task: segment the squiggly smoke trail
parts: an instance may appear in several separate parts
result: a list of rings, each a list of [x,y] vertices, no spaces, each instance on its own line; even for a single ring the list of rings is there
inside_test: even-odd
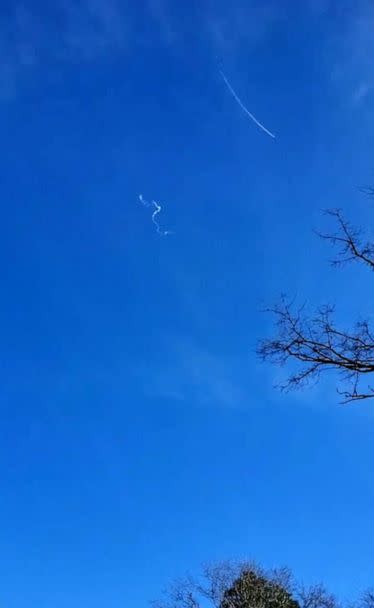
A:
[[[151,218],[153,223],[156,227],[156,232],[162,236],[166,236],[172,234],[173,234],[172,231],[165,230],[161,230],[160,225],[156,219],[156,217],[161,211],[162,207],[157,202],[153,200],[149,202],[144,199],[142,194],[138,196],[139,200],[143,205],[144,206],[148,208],[150,207],[154,207],[155,209],[152,214]]]
[[[246,107],[240,99],[232,87],[230,83],[222,70],[219,70],[222,77],[227,87],[232,95],[239,105],[248,116],[253,120],[256,125],[268,135],[275,140],[275,135],[271,132],[263,125],[259,122],[256,118]]]

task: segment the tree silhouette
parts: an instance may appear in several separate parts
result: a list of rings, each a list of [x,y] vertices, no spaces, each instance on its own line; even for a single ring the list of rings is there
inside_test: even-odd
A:
[[[284,297],[280,303],[269,310],[275,318],[276,328],[275,337],[263,340],[258,347],[258,354],[262,359],[282,366],[293,361],[297,363],[295,371],[291,372],[285,383],[281,388],[286,390],[305,386],[309,381],[318,381],[322,372],[332,370],[338,373],[344,387],[337,389],[345,403],[374,397],[374,388],[370,383],[370,376],[374,371],[374,336],[368,320],[359,320],[349,329],[338,326],[334,320],[334,306],[322,306],[311,317],[307,314],[304,307],[297,308]],[[329,242],[337,251],[337,255],[332,261],[333,266],[341,266],[350,263],[360,263],[370,271],[374,270],[374,242],[363,239],[363,232],[354,228],[344,217],[341,211],[337,209],[325,212],[334,219],[338,230],[331,234],[318,234],[321,238]]]

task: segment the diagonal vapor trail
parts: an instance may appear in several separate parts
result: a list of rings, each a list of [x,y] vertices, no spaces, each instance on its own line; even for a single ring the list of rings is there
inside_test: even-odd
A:
[[[166,236],[172,234],[172,232],[167,230],[161,230],[160,225],[157,220],[156,217],[161,211],[162,208],[160,204],[153,200],[149,202],[145,200],[142,194],[139,194],[138,199],[139,197],[139,200],[143,205],[144,206],[148,208],[150,207],[154,207],[154,210],[152,214],[151,219],[156,228],[157,233],[161,235],[162,236]]]
[[[227,87],[232,95],[239,105],[243,110],[252,120],[255,124],[269,136],[274,139],[276,138],[274,134],[266,128],[263,124],[259,122],[256,118],[246,107],[238,96],[228,80],[226,76],[222,70],[219,71]]]

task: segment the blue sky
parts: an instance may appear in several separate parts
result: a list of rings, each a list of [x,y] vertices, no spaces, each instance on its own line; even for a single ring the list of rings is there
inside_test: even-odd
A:
[[[332,378],[312,391],[283,396],[272,388],[281,373],[260,364],[253,355],[258,337],[268,335],[272,324],[259,310],[285,292],[312,303],[336,302],[340,322],[370,311],[370,290],[363,270],[335,271],[327,263],[331,251],[313,235],[313,228],[329,226],[320,209],[341,206],[356,224],[372,225],[372,205],[356,189],[373,181],[372,151],[374,142],[373,9],[369,2],[209,2],[61,0],[51,4],[27,1],[2,3],[0,22],[0,90],[2,214],[0,248],[2,260],[0,401],[1,569],[0,603],[11,608],[101,606],[143,608],[173,578],[209,560],[251,556],[267,566],[288,564],[305,583],[322,579],[343,598],[350,598],[373,582],[373,407],[370,402],[350,407],[338,407]],[[221,67],[248,108],[278,137],[273,142],[248,119],[230,95],[218,72]],[[138,194],[161,203],[160,224],[176,233],[163,239],[155,232],[150,210],[139,205]]]

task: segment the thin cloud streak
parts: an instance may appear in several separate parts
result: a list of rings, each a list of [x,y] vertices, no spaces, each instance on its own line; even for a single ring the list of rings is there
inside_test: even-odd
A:
[[[150,398],[161,398],[192,405],[212,406],[228,408],[240,407],[248,403],[248,393],[246,389],[245,382],[238,369],[247,367],[244,363],[233,359],[220,353],[213,353],[188,339],[176,338],[170,346],[169,352],[164,354],[164,363],[154,365],[138,374],[144,391]]]
[[[83,0],[76,2],[69,0],[60,0],[52,5],[46,16],[40,18],[36,15],[34,6],[29,2],[19,5],[14,5],[12,12],[0,21],[0,98],[12,97],[32,69],[56,66],[65,63],[75,64],[82,61],[89,61],[108,54],[121,53],[127,48],[129,31],[127,16],[124,9],[126,5],[121,4],[115,0]]]
[[[219,71],[227,87],[236,101],[243,110],[259,128],[272,138],[275,139],[275,135],[270,131],[260,122],[256,118],[246,107],[238,96],[233,88],[222,70]]]

